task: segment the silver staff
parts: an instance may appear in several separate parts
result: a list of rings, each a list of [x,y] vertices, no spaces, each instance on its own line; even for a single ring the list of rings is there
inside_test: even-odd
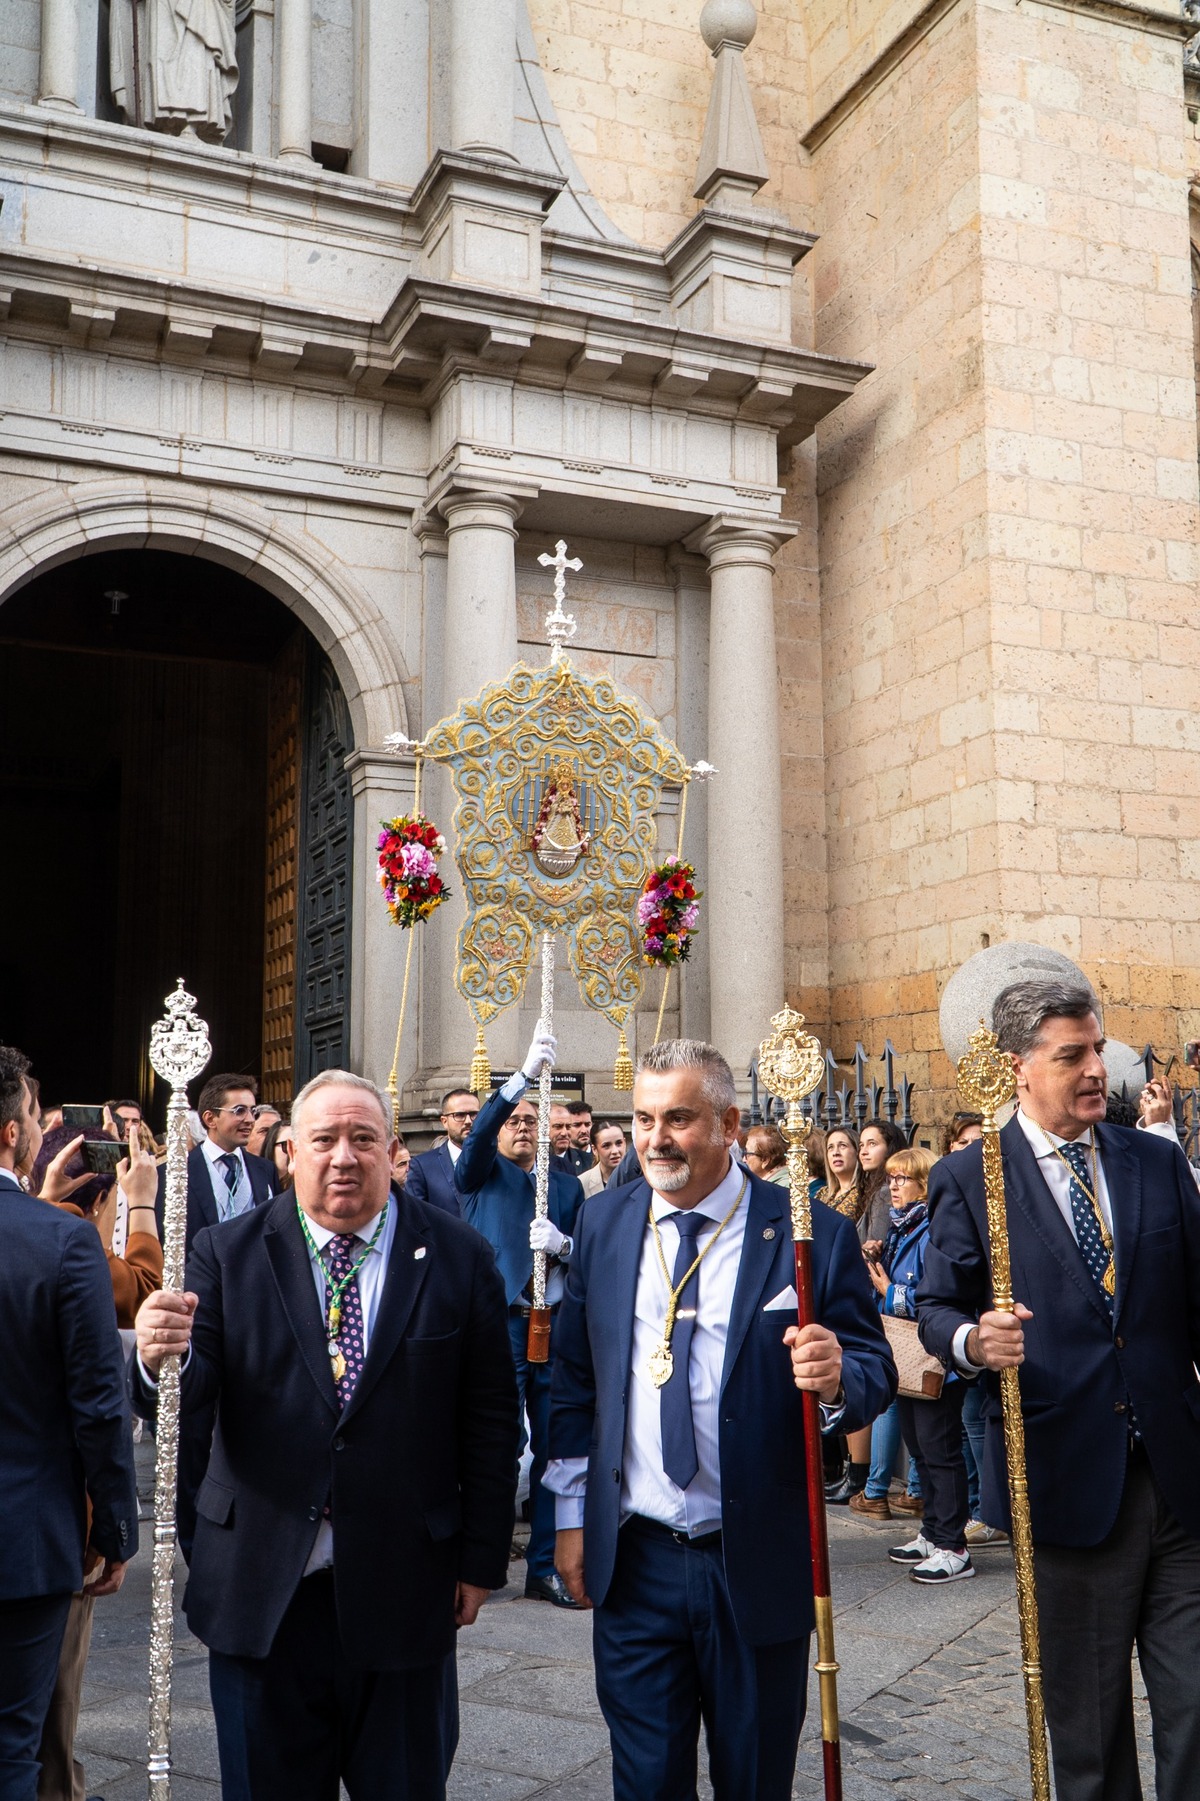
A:
[[[148,1749],[149,1792],[154,1801],[169,1801],[171,1782],[171,1692],[173,1649],[173,1602],[176,1535],[176,1498],[180,1403],[180,1359],[177,1354],[165,1357],[159,1374],[156,1441],[155,1508],[150,1655],[150,1699]],[[184,1272],[188,1140],[187,1123],[187,1083],[201,1073],[212,1055],[206,1023],[195,1015],[196,1002],[179,977],[176,991],[166,998],[167,1016],[155,1023],[151,1031],[150,1061],[154,1071],[172,1087],[168,1106],[163,1290],[182,1292]]]
[[[527,1343],[527,1360],[532,1363],[545,1363],[549,1360],[550,1312],[546,1304],[547,1253],[536,1250],[533,1259],[533,1291]],[[552,1084],[550,1064],[544,1063],[540,1072],[535,1212],[539,1219],[548,1215],[550,1146],[549,1127]],[[540,1033],[549,1035],[553,1030],[554,961],[556,934],[546,931],[542,937]]]

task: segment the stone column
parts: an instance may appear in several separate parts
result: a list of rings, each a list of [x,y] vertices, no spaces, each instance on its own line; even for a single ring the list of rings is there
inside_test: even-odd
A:
[[[279,157],[284,160],[312,163],[312,0],[278,0],[277,22]]]
[[[52,109],[76,113],[80,111],[77,101],[79,71],[78,0],[42,0],[40,67],[38,104]]]
[[[516,592],[514,551],[522,499],[508,492],[472,491],[449,494],[438,506],[445,519],[448,541],[443,648],[443,714],[454,711],[460,698],[474,696],[485,683],[503,678],[517,658]]]
[[[710,599],[708,570],[704,558],[675,545],[667,551],[667,566],[674,580],[676,600],[677,743],[690,765],[711,760],[709,736],[709,677]],[[711,1024],[709,931],[701,930],[687,963],[679,967],[675,988],[679,1036],[709,1040]],[[692,781],[688,794],[683,855],[701,872],[701,886],[709,888],[709,806],[711,783]],[[650,982],[645,993],[658,1001]]]
[[[709,712],[708,757],[717,770],[708,794],[709,869],[706,881],[711,995],[711,1038],[731,1063],[740,1084],[772,1015],[784,1005],[784,918],[779,711],[773,592],[774,554],[796,529],[783,523],[756,523],[722,515],[688,541],[708,558],[710,577]]]
[[[515,0],[451,0],[450,39],[450,147],[514,161],[514,110],[516,42]]]

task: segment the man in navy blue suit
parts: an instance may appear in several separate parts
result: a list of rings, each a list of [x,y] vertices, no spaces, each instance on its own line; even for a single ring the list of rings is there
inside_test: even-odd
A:
[[[578,1178],[550,1162],[548,1218],[535,1219],[536,1109],[526,1095],[527,1085],[538,1077],[545,1062],[553,1065],[557,1048],[553,1036],[536,1033],[522,1070],[515,1072],[481,1109],[455,1167],[454,1177],[464,1217],[492,1243],[506,1290],[510,1337],[533,1456],[529,1485],[530,1540],[527,1552],[526,1597],[566,1607],[575,1606],[554,1566],[554,1497],[541,1485],[548,1452],[550,1379],[554,1352],[553,1323],[550,1363],[529,1364],[527,1350],[534,1249],[548,1254],[546,1297],[553,1316],[557,1314],[582,1190]]]
[[[337,1801],[340,1780],[357,1801],[442,1801],[458,1723],[454,1652],[457,1629],[472,1624],[488,1591],[506,1582],[514,1503],[517,1408],[503,1291],[490,1247],[460,1219],[388,1191],[394,1141],[390,1107],[369,1081],[331,1069],[311,1079],[293,1103],[295,1187],[270,1204],[198,1235],[187,1270],[189,1293],[151,1295],[138,1314],[134,1404],[151,1414],[163,1356],[191,1352],[182,1372],[182,1395],[218,1403],[212,1461],[200,1491],[195,1551],[184,1606],[190,1628],[207,1646],[224,1792],[263,1801]]]
[[[417,1199],[442,1208],[457,1215],[461,1211],[458,1193],[454,1180],[454,1169],[480,1108],[478,1097],[470,1089],[454,1088],[442,1096],[440,1121],[446,1140],[411,1160],[406,1186],[407,1193]]]
[[[611,1733],[615,1801],[695,1801],[699,1728],[704,1721],[716,1801],[785,1801],[791,1794],[806,1696],[808,1642],[814,1621],[807,1521],[802,1389],[820,1396],[824,1430],[857,1430],[888,1408],[897,1380],[853,1226],[830,1209],[814,1208],[814,1289],[819,1323],[798,1329],[790,1214],[785,1191],[748,1173],[731,1154],[741,1115],[728,1062],[709,1045],[683,1040],[658,1044],[641,1059],[633,1097],[634,1135],[646,1179],[590,1197],[581,1208],[558,1332],[547,1483],[559,1494],[557,1564],[572,1595],[593,1607],[597,1695]]]
[[[1010,1529],[998,1370],[1020,1367],[1047,1718],[1059,1801],[1140,1801],[1130,1663],[1135,1642],[1152,1712],[1157,1801],[1194,1801],[1200,1769],[1200,1685],[1195,1678],[1200,1627],[1200,1197],[1179,1145],[1104,1122],[1107,1086],[1098,1000],[1087,988],[1027,981],[1004,989],[993,1006],[993,1028],[1016,1068],[1019,1112],[1001,1131],[1015,1315],[992,1310],[981,1147],[976,1145],[936,1165],[930,1184],[931,1237],[917,1299],[921,1336],[928,1349],[986,1383],[982,1515],[989,1524]]]
[[[115,1593],[137,1548],[137,1501],[132,1441],[124,1398],[124,1362],[105,1255],[94,1223],[24,1194],[14,1172],[32,1165],[42,1138],[25,1056],[10,1047],[0,1047],[0,1465],[0,1793],[6,1801],[34,1801],[38,1788],[39,1742],[55,1682],[71,1596],[82,1584],[87,1544],[105,1559],[91,1596]],[[88,1496],[91,1502],[90,1534],[85,1520]]]

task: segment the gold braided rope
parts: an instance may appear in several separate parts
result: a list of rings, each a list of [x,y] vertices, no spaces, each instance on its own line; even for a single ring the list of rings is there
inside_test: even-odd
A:
[[[401,998],[393,1060],[387,1086],[392,1110],[393,1134],[400,1135],[400,1107],[398,1085],[398,1072],[416,932],[415,924],[409,928]],[[419,747],[415,756],[414,795],[412,810],[414,815],[420,812],[422,757]]]

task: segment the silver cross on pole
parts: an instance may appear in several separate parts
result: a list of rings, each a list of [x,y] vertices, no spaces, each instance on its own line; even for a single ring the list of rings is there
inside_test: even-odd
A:
[[[577,623],[574,617],[565,613],[564,606],[566,583],[566,571],[579,572],[584,566],[579,558],[568,558],[566,540],[557,540],[554,557],[542,552],[538,559],[540,565],[554,570],[554,610],[547,615],[545,623],[546,634],[551,646],[551,662],[556,663],[562,659],[565,643],[577,632]]]
[[[155,1512],[150,1653],[150,1697],[148,1751],[149,1791],[153,1801],[171,1801],[171,1696],[173,1649],[173,1608],[181,1359],[175,1354],[165,1358],[159,1374],[156,1444]],[[196,999],[186,991],[181,977],[174,992],[166,998],[167,1015],[152,1026],[149,1059],[154,1070],[172,1088],[168,1105],[163,1290],[182,1292],[184,1276],[188,1140],[187,1121],[187,1083],[203,1071],[211,1054],[207,1024],[195,1014]]]

